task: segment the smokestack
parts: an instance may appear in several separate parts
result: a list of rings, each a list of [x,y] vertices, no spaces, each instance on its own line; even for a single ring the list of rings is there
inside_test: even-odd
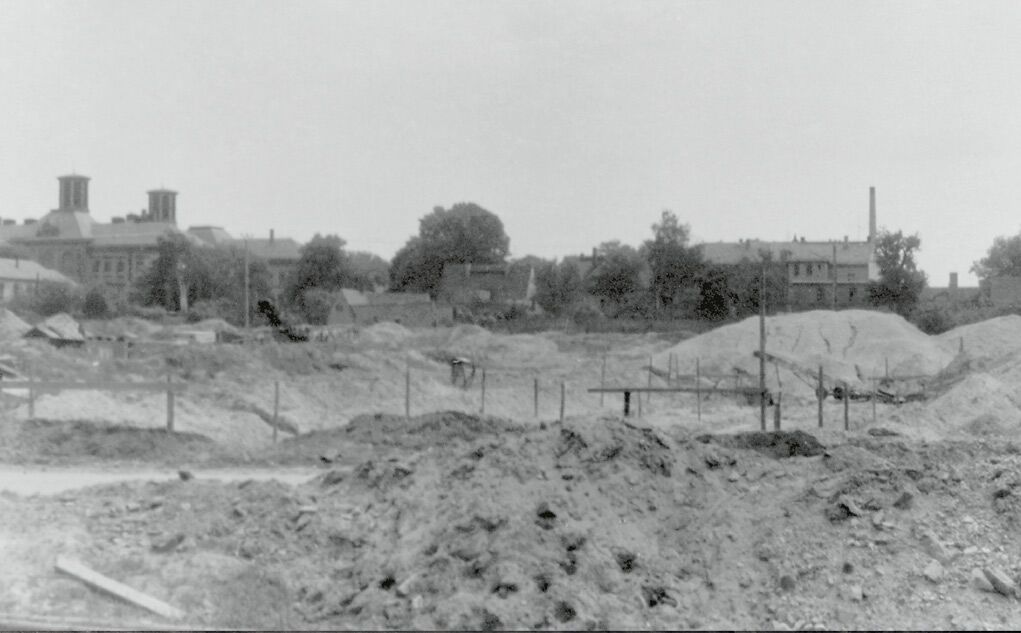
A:
[[[269,236],[269,245],[272,246],[274,242],[274,229],[270,229]]]
[[[953,290],[953,289],[957,289],[958,285],[958,272],[951,272],[949,275],[949,288]]]
[[[876,206],[875,187],[870,185],[869,192],[869,197],[870,201],[869,208],[869,230],[868,241],[873,242],[877,235],[877,223]]]

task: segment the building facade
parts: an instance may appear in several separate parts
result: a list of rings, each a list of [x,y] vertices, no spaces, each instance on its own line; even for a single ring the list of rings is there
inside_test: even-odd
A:
[[[869,232],[866,241],[851,241],[845,236],[843,241],[807,241],[803,238],[787,242],[774,242],[749,239],[736,242],[705,243],[702,247],[706,261],[719,265],[734,265],[744,262],[760,262],[763,254],[767,254],[771,261],[780,265],[785,272],[787,305],[788,310],[864,307],[868,305],[868,283],[879,279],[879,271],[875,259],[875,244],[877,235],[875,189],[870,187]]]
[[[140,213],[114,218],[108,223],[97,222],[91,214],[89,203],[89,178],[81,175],[59,176],[58,207],[39,219],[26,219],[22,225],[6,218],[0,224],[0,239],[22,247],[43,267],[55,270],[71,280],[84,285],[105,287],[113,296],[125,296],[133,281],[142,274],[158,255],[158,239],[166,235],[181,232],[176,225],[176,192],[164,189],[148,191],[149,207]]]

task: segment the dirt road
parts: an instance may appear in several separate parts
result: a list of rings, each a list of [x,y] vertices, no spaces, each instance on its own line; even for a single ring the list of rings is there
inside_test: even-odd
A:
[[[0,465],[0,492],[9,492],[24,495],[42,494],[47,495],[90,486],[129,481],[164,481],[177,479],[179,475],[176,470],[166,468],[140,469],[60,468],[47,468],[35,466],[21,467]],[[250,480],[264,481],[273,480],[289,484],[299,484],[308,481],[317,473],[314,469],[210,469],[190,471],[194,478],[227,482]]]

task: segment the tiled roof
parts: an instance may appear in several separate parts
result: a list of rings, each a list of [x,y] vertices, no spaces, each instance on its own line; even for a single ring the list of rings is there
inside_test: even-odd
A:
[[[195,236],[207,244],[219,245],[233,242],[234,238],[222,227],[214,226],[194,226],[188,228],[186,233]]]
[[[171,223],[147,222],[140,222],[136,223],[124,222],[125,223],[94,224],[92,228],[92,234],[94,238],[93,244],[100,246],[155,246],[159,238],[169,233],[178,233],[182,232]]]
[[[719,264],[736,264],[745,259],[757,260],[762,249],[771,253],[774,260],[817,262],[830,262],[833,258],[833,245],[836,244],[836,255],[838,264],[866,264],[870,261],[872,253],[872,244],[867,242],[769,242],[757,240],[751,240],[741,243],[726,242],[706,243],[701,245],[704,257],[708,261]]]

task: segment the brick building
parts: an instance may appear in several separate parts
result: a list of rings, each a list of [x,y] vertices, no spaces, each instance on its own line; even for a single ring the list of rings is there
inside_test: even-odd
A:
[[[759,262],[761,252],[768,252],[773,262],[779,263],[786,272],[788,309],[813,309],[835,307],[865,307],[868,303],[868,282],[880,279],[874,252],[877,233],[876,218],[875,189],[870,187],[869,232],[866,241],[851,241],[845,236],[843,241],[807,241],[803,238],[788,242],[763,241],[755,239],[702,244],[703,253],[707,261],[720,265],[734,265],[744,261]]]
[[[164,235],[181,232],[176,225],[176,192],[164,189],[148,191],[149,208],[137,214],[114,218],[108,223],[97,222],[91,214],[89,203],[89,178],[81,175],[59,176],[58,207],[39,219],[26,219],[22,225],[5,218],[0,225],[0,239],[22,247],[43,267],[55,270],[77,283],[107,287],[112,294],[123,296],[132,283],[158,255],[157,240]]]

